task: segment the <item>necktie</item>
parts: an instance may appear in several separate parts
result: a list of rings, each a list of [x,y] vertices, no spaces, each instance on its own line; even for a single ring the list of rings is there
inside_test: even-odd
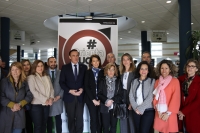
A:
[[[75,69],[74,70],[75,81],[77,78],[77,65],[74,65]]]
[[[54,71],[51,71],[51,78],[53,84],[54,82]]]

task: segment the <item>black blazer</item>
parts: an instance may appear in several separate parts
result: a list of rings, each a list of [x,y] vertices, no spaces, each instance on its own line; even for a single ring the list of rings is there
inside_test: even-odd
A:
[[[95,78],[92,70],[90,69],[86,71],[84,83],[85,95],[85,101],[86,103],[91,102],[92,102],[92,100],[96,99],[97,101],[96,87]]]
[[[104,78],[100,79],[97,86],[98,88],[98,97],[101,102],[100,105],[100,112],[103,113],[108,113],[109,109],[108,111],[108,107],[105,106],[105,103],[108,98],[107,97],[107,89],[106,80],[107,79]],[[122,87],[121,81],[120,78],[117,78],[115,81],[115,92],[113,97],[111,98],[114,102],[115,103],[122,103],[123,92]]]
[[[68,92],[73,89],[74,90],[78,90],[79,88],[83,88],[84,90],[84,79],[85,73],[87,69],[87,66],[83,64],[79,63],[79,66],[77,80],[75,80],[75,79],[72,67],[71,62],[67,64],[62,66],[61,70],[59,83],[62,89],[64,90],[63,99],[64,102],[72,102],[74,99],[76,97]],[[79,102],[82,102],[83,100],[83,93],[79,96],[77,96]]]

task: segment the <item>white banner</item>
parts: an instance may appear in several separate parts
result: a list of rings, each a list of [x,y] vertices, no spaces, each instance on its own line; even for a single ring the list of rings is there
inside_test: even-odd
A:
[[[87,65],[88,65],[89,61],[89,57],[93,54],[97,54],[100,56],[102,65],[106,65],[107,64],[106,57],[107,54],[112,52],[113,53],[117,56],[118,46],[118,30],[117,19],[107,19],[109,18],[94,19],[89,21],[82,19],[78,19],[60,18],[58,25],[58,42],[59,54],[58,52],[59,58],[58,62],[59,66],[59,70],[61,68],[63,64],[66,64],[70,62],[69,56],[68,54],[71,49],[77,49],[80,53],[80,55],[79,62],[83,63]],[[84,111],[84,131],[82,132],[90,132],[90,122],[88,110],[85,104]],[[63,129],[63,132],[68,132],[67,121],[67,117],[65,111],[62,115],[62,119],[63,123],[62,125]]]

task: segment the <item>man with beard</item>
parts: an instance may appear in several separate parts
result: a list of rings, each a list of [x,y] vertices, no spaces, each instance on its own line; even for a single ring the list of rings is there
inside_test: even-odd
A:
[[[47,63],[48,67],[47,72],[49,75],[51,79],[54,90],[54,98],[55,96],[52,106],[50,106],[49,116],[47,124],[47,131],[48,133],[52,133],[53,121],[52,122],[53,117],[55,117],[56,127],[56,132],[58,133],[62,133],[62,123],[61,114],[63,111],[63,100],[62,102],[63,92],[64,92],[61,88],[59,83],[60,75],[60,70],[58,70],[56,69],[57,65],[56,58],[54,57],[49,57],[47,61]]]

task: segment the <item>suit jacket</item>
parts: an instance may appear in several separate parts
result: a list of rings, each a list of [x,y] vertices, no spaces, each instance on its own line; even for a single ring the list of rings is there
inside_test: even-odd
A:
[[[70,90],[77,90],[81,88],[85,89],[84,88],[84,79],[85,73],[87,69],[87,66],[83,64],[79,63],[79,67],[78,71],[79,70],[77,78],[77,80],[75,80],[75,79],[72,66],[70,61],[70,63],[67,64],[62,66],[61,71],[59,83],[61,87],[64,91],[63,100],[65,102],[72,102],[74,100],[75,96],[69,93]],[[83,93],[79,96],[77,96],[79,102],[82,102],[83,100],[83,95],[84,97]]]
[[[199,132],[200,122],[200,87],[200,77],[197,75],[196,75],[193,80],[189,87],[189,95],[184,99],[184,95],[182,91],[181,92],[181,103],[180,110],[185,116],[185,124],[187,132],[191,133],[195,133]],[[183,75],[178,78],[180,82],[181,87],[186,78],[186,75]]]
[[[95,82],[95,78],[92,70],[90,69],[88,70],[87,70],[85,75],[84,86],[85,86],[84,88],[86,93],[85,94],[85,101],[86,103],[91,102],[92,102],[92,100],[96,99],[97,101],[96,87],[97,87]]]
[[[134,72],[129,72],[129,74],[127,84],[127,89],[126,93],[127,91],[126,96],[127,100],[126,98],[127,104],[130,104],[129,98],[129,94],[131,86],[132,81],[134,80],[135,74]],[[123,85],[123,78],[124,74],[122,74],[121,77],[122,87]]]
[[[45,87],[40,79],[41,78],[37,76],[39,75],[31,75],[27,77],[28,84],[31,92],[32,92],[33,96],[33,100],[32,100],[31,104],[45,104],[46,100],[48,100],[50,98],[54,98],[54,92],[50,77],[48,75],[47,77],[50,84],[50,90],[49,94],[46,95],[46,92]]]
[[[60,99],[52,104],[52,106],[50,106],[49,116],[55,116],[61,114],[63,111],[63,99],[62,101],[64,90],[63,92],[63,88],[62,90],[59,83],[60,75],[60,70],[54,70],[56,71],[55,75],[56,75],[54,79],[53,87],[54,91],[54,97],[59,96],[60,96]],[[51,77],[49,73],[49,68],[47,71],[47,75],[48,73],[50,77]]]

